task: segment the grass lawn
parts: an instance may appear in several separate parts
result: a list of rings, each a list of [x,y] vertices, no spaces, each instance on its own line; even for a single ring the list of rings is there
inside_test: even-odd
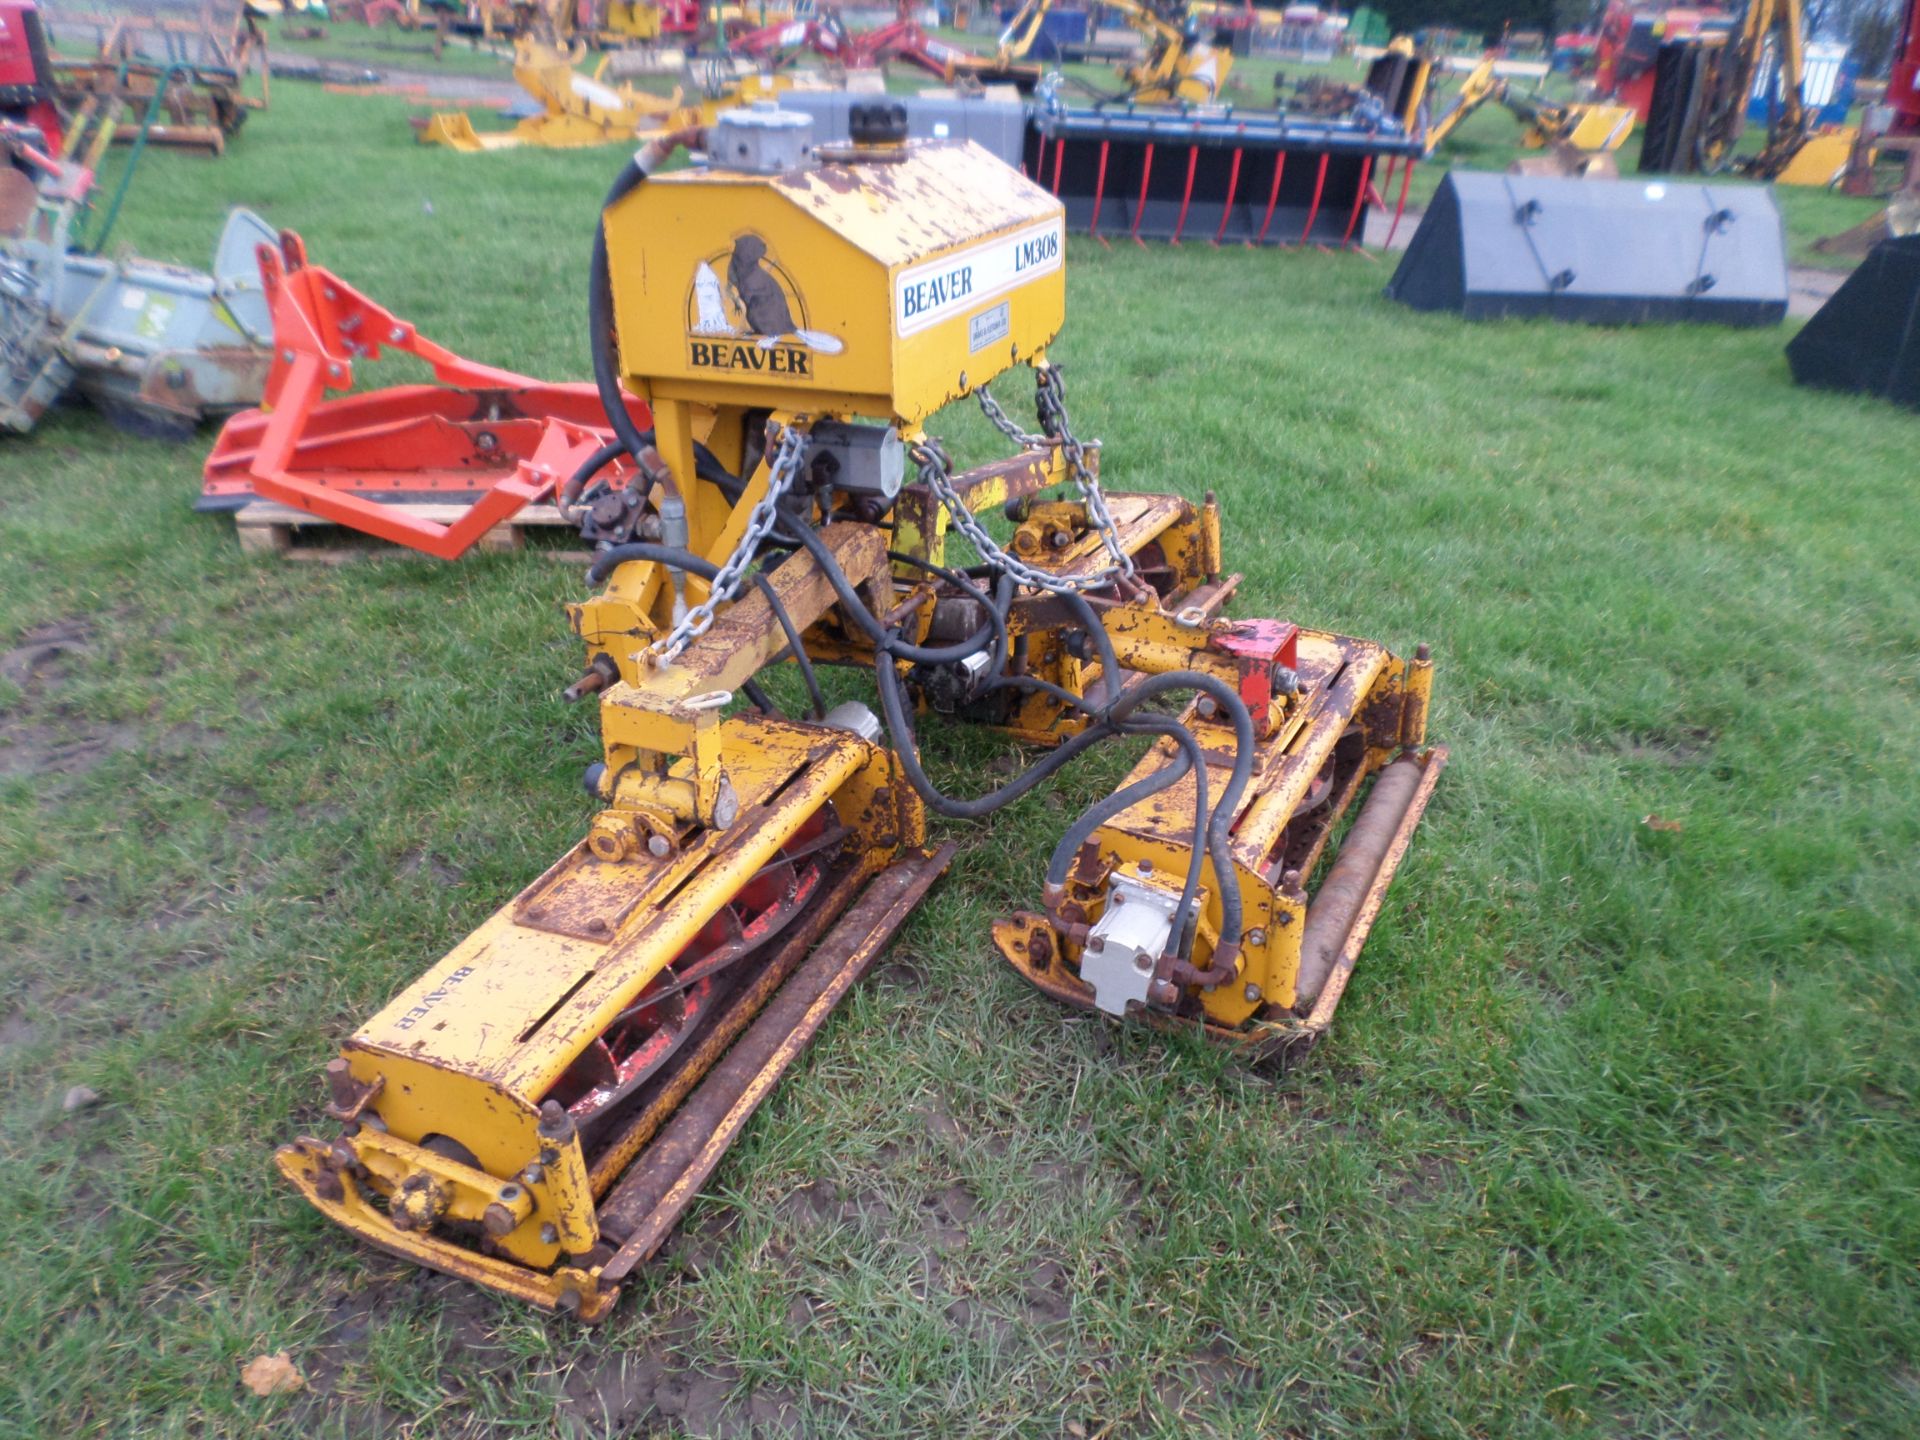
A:
[[[1062,345],[1081,433],[1101,435],[1113,487],[1220,492],[1244,586],[1235,608],[1436,651],[1435,733],[1455,754],[1326,1047],[1279,1082],[1244,1074],[1220,1056],[1057,1009],[1005,972],[982,938],[991,916],[1034,903],[1052,837],[1130,758],[1104,754],[990,826],[945,826],[963,851],[894,951],[756,1120],[669,1251],[590,1332],[359,1248],[294,1199],[269,1166],[277,1142],[322,1127],[320,1069],[340,1038],[575,840],[589,811],[577,777],[597,751],[593,715],[557,700],[579,658],[555,607],[583,590],[577,570],[525,555],[303,567],[242,557],[226,522],[190,511],[206,446],[138,442],[75,410],[0,446],[0,983],[0,1130],[8,1242],[0,1289],[0,1433],[8,1436],[809,1433],[916,1436],[1912,1436],[1920,1410],[1920,865],[1920,606],[1913,412],[1791,387],[1777,331],[1593,330],[1418,317],[1379,298],[1388,265],[1353,256],[1074,243]],[[224,206],[241,201],[304,233],[314,256],[456,349],[545,377],[584,377],[583,262],[615,151],[464,156],[415,146],[403,104],[283,84],[224,160],[150,155],[120,235],[150,253],[204,264]],[[1005,744],[928,727],[928,759],[949,788],[973,790]],[[302,1395],[256,1400],[237,1381],[248,1358],[285,1348],[309,1382]],[[953,417],[960,459],[997,454],[974,415]],[[101,1099],[64,1114],[71,1085]]]

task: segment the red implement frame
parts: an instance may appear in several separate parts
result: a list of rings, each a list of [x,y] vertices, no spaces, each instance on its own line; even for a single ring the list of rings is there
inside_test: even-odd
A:
[[[323,268],[308,264],[300,237],[283,231],[279,247],[260,246],[258,259],[275,329],[275,352],[261,407],[234,416],[224,427],[205,466],[201,508],[226,508],[257,496],[443,559],[459,558],[485,534],[530,504],[547,498],[596,450],[614,438],[592,384],[551,384],[471,361],[423,337],[410,325]],[[408,385],[327,399],[326,392],[350,389],[357,361],[379,359],[384,351],[413,355],[430,366],[440,384]],[[469,508],[449,525],[410,514],[392,502],[470,500]],[[651,413],[640,400],[628,397],[628,411],[641,429],[651,426]],[[624,459],[604,472],[617,485],[633,472]]]

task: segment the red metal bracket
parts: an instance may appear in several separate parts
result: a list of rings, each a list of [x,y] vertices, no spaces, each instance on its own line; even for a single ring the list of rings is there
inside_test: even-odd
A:
[[[1278,668],[1297,669],[1299,628],[1292,623],[1267,619],[1216,622],[1208,634],[1208,647],[1232,657],[1238,671],[1238,693],[1250,712],[1257,733],[1264,736],[1271,730],[1274,671]]]
[[[275,332],[274,353],[262,406],[229,420],[206,464],[203,500],[215,504],[258,496],[444,559],[456,558],[522,507],[545,498],[612,435],[593,385],[553,385],[465,358],[419,334],[415,327],[322,267],[309,264],[301,237],[288,230],[275,246],[259,246],[258,259]],[[412,385],[328,398],[353,386],[358,362],[379,360],[387,352],[411,355],[427,363],[439,385]],[[466,497],[476,494],[465,512],[445,525],[411,514],[373,496]],[[629,399],[629,413],[641,429],[652,424],[644,403]]]

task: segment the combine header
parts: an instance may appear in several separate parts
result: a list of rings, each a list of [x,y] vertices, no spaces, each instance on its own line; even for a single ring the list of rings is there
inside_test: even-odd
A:
[[[1218,503],[1103,489],[1097,443],[1075,435],[1050,349],[1065,320],[1064,213],[1054,197],[967,142],[897,142],[898,110],[872,106],[846,147],[812,147],[805,119],[775,111],[729,111],[702,142],[708,166],[656,175],[673,142],[649,144],[607,194],[588,287],[596,385],[613,438],[563,482],[562,502],[595,504],[608,464],[633,467],[582,600],[567,608],[586,666],[567,694],[598,704],[602,747],[584,779],[597,807],[580,842],[358,1031],[327,1069],[327,1113],[339,1128],[281,1149],[279,1168],[321,1212],[382,1249],[590,1321],[605,1314],[628,1277],[655,1253],[751,1115],[949,862],[953,847],[928,842],[928,816],[984,818],[1109,738],[1140,735],[1154,742],[1123,785],[1067,827],[1038,888],[1043,909],[996,925],[993,944],[1033,985],[1068,1004],[1205,1033],[1258,1056],[1295,1054],[1325,1032],[1445,758],[1424,745],[1432,662],[1280,620],[1229,620]],[[1031,768],[983,796],[947,795],[920,765],[915,728],[924,721],[983,723],[1049,750]],[[927,423],[970,396],[1015,448],[1005,459],[958,471]],[[866,668],[877,706],[825,703],[813,669],[824,662]],[[801,716],[779,715],[754,677],[790,661],[812,701]],[[1033,385],[1033,431],[1002,411],[986,387],[1016,372]],[[979,518],[992,510],[1012,520],[1004,543]],[[978,561],[948,554],[956,532]]]

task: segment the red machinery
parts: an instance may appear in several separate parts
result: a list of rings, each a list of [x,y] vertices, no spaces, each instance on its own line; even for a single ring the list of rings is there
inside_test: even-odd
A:
[[[63,125],[52,94],[50,65],[44,29],[36,5],[30,0],[0,0],[0,118],[39,129],[48,150],[57,155],[64,146]]]
[[[894,21],[868,31],[849,30],[836,8],[823,7],[817,19],[788,21],[743,34],[730,42],[732,50],[756,60],[773,59],[805,47],[851,71],[877,68],[889,59],[902,59],[947,82],[962,70],[980,71],[980,57],[929,36],[903,5]]]
[[[1621,0],[1611,0],[1603,18],[1596,52],[1595,97],[1631,108],[1642,125],[1647,121],[1652,97],[1655,61],[1662,43],[1697,34],[1703,30],[1727,23],[1725,10],[1715,4],[1683,9],[1641,10]]]
[[[529,504],[552,497],[614,438],[593,384],[550,384],[463,358],[440,346],[324,268],[308,265],[300,237],[289,231],[257,253],[273,320],[275,353],[262,405],[229,419],[205,464],[200,510],[236,509],[257,498],[275,501],[441,558],[456,559],[493,528]],[[324,392],[349,389],[357,361],[378,359],[385,349],[425,360],[441,384],[408,385],[327,399]],[[406,512],[400,501],[471,502],[461,517],[446,526]],[[616,502],[635,469],[624,458],[610,458],[598,475]],[[646,404],[628,396],[628,410],[640,428],[652,424]]]
[[[1920,135],[1920,0],[1907,0],[1903,17],[1898,48],[1891,64],[1884,102],[1893,112],[1892,122],[1887,133],[1898,136]]]

